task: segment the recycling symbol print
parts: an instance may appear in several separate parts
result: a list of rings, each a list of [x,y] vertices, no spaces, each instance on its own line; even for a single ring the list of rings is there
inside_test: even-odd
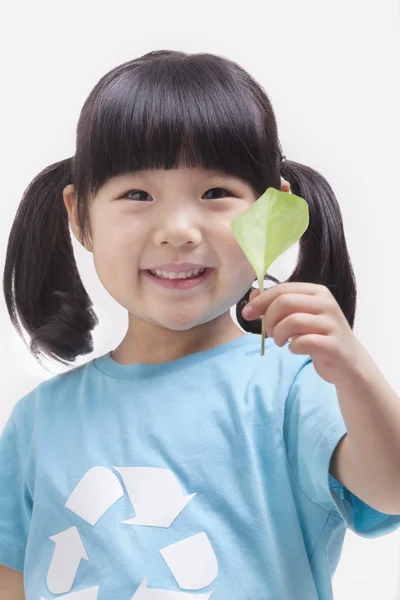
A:
[[[145,467],[113,467],[121,476],[136,516],[121,522],[133,526],[148,526],[169,528],[174,521],[196,494],[184,495],[178,481],[173,472],[165,468]],[[200,590],[214,582],[218,574],[218,562],[208,536],[204,531],[158,549],[180,588],[184,590]],[[47,588],[53,594],[63,594],[59,599],[66,600],[97,600],[99,590],[97,586],[69,593],[72,589],[81,560],[89,560],[77,526],[73,526],[49,538],[55,545],[47,575]],[[118,476],[109,468],[97,466],[88,470],[76,486],[65,504],[67,508],[93,526],[112,505],[125,495]],[[176,591],[151,587],[151,582],[145,574],[137,590],[132,590],[132,600],[208,600],[214,590],[202,594]],[[94,503],[92,490],[96,491]]]

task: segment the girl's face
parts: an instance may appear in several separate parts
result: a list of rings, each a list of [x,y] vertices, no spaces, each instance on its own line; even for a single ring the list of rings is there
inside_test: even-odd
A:
[[[103,285],[115,300],[127,309],[132,318],[143,320],[157,327],[178,331],[187,330],[215,319],[224,314],[247,292],[256,276],[235,238],[231,228],[231,221],[252,205],[259,196],[249,184],[236,177],[213,171],[194,168],[180,168],[175,170],[151,170],[122,175],[109,180],[98,193],[90,209],[92,244],[88,249],[93,252],[96,271]],[[190,289],[170,289],[158,285],[156,281],[145,274],[144,270],[167,263],[191,263],[211,267],[213,271],[204,282]]]

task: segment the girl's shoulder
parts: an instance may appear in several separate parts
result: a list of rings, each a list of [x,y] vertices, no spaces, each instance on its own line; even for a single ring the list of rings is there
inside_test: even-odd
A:
[[[30,422],[33,424],[39,409],[45,404],[57,405],[60,401],[64,402],[66,398],[70,398],[74,396],[74,392],[87,371],[93,363],[93,359],[81,365],[72,368],[62,373],[54,375],[42,381],[21,397],[15,404],[12,410],[12,416],[16,424],[22,423],[27,424]]]

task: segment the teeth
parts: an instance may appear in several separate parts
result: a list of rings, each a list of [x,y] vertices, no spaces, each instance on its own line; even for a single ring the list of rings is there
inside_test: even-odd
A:
[[[162,278],[173,279],[183,279],[198,276],[204,274],[205,268],[199,269],[193,269],[189,271],[185,271],[180,273],[176,273],[162,270],[150,270],[151,274]]]

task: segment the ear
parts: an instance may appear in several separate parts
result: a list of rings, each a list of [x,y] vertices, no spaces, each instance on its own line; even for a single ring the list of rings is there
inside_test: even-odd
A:
[[[92,252],[91,243],[88,247],[86,244],[82,244],[80,237],[80,226],[78,217],[77,206],[77,202],[74,191],[74,186],[70,184],[64,188],[63,193],[63,199],[67,212],[72,231],[76,239],[90,252]]]
[[[289,193],[291,193],[291,190],[289,182],[282,177],[281,178],[281,191]]]

